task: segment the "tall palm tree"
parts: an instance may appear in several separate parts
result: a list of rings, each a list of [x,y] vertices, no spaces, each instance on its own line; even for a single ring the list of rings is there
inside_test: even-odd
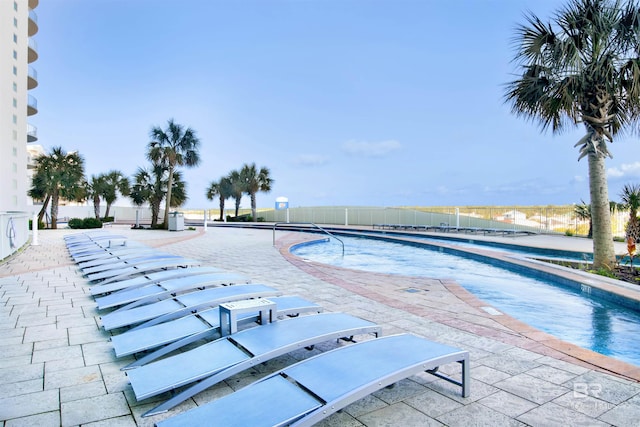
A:
[[[219,197],[219,203],[220,213],[219,220],[223,221],[224,210],[225,206],[225,200],[233,196],[233,187],[231,181],[228,176],[226,177],[222,177],[219,181],[215,181],[211,182],[206,192],[206,196],[208,200],[213,200],[216,196]]]
[[[515,59],[522,70],[522,77],[507,84],[506,101],[511,103],[513,113],[539,122],[544,130],[551,128],[555,134],[582,123],[587,134],[575,145],[579,147],[579,159],[587,156],[593,228],[594,268],[612,269],[616,263],[613,241],[605,165],[605,158],[611,155],[607,146],[608,141],[637,122],[640,110],[640,8],[633,0],[571,0],[566,7],[562,8],[554,16],[556,25],[546,24],[531,12],[527,16],[527,25],[521,25],[517,30]]]
[[[102,186],[100,194],[104,199],[106,203],[105,217],[109,217],[110,209],[112,205],[117,199],[119,193],[123,196],[128,196],[130,189],[130,183],[128,178],[121,172],[117,170],[112,170],[107,173],[101,175],[102,181]]]
[[[244,188],[244,191],[250,196],[252,216],[253,220],[256,221],[256,195],[258,191],[267,192],[271,191],[271,185],[275,182],[270,176],[270,172],[268,168],[264,167],[257,169],[255,163],[251,164],[245,164],[242,168],[240,173]]]
[[[105,183],[103,174],[98,176],[92,175],[90,182],[87,183],[87,191],[88,197],[92,200],[94,208],[94,215],[96,219],[100,219],[100,206],[101,196],[105,190],[103,188]]]
[[[52,229],[57,229],[57,225],[58,207],[60,198],[68,200],[76,200],[81,199],[84,195],[84,186],[85,182],[84,173],[84,159],[76,152],[67,153],[60,147],[54,147],[49,154],[45,154],[38,156],[35,160],[35,177],[32,186],[32,194],[42,194],[42,190],[46,194],[45,198],[49,197],[51,204],[51,225]]]
[[[164,215],[164,228],[168,229],[168,218],[172,197],[171,193],[173,188],[174,175],[176,168],[181,166],[194,167],[198,165],[200,161],[199,153],[198,151],[200,143],[195,131],[190,128],[186,128],[170,119],[165,130],[158,127],[153,127],[150,132],[150,136],[152,140],[148,145],[148,150],[147,157],[153,162],[160,162],[166,164],[168,172],[168,177],[167,194],[165,198],[166,204]]]
[[[637,215],[640,208],[640,185],[636,184],[625,184],[620,195],[624,207],[629,210],[629,220],[625,228],[626,240],[632,239],[636,243],[640,242],[640,222]]]
[[[245,189],[240,172],[236,170],[229,173],[228,177],[231,187],[231,197],[234,198],[235,204],[235,217],[237,217],[239,210],[243,193],[244,193]]]

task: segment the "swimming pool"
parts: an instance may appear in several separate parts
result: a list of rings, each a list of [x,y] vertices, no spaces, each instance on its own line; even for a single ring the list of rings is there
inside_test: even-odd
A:
[[[597,298],[565,285],[560,281],[519,271],[513,271],[485,262],[432,249],[426,246],[418,246],[366,238],[340,236],[346,248],[342,257],[342,246],[333,239],[323,243],[298,245],[291,250],[294,255],[317,262],[348,268],[382,273],[453,279],[466,289],[503,312],[528,324],[568,342],[640,366],[640,355],[637,339],[640,334],[640,313],[617,304]]]

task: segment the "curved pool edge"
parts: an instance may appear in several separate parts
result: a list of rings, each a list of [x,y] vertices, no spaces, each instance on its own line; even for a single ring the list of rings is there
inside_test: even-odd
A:
[[[372,289],[364,284],[373,281],[385,281],[387,285],[398,287],[409,285],[414,286],[420,281],[413,277],[368,272],[343,268],[304,260],[292,254],[289,249],[299,244],[319,239],[317,235],[309,235],[304,233],[292,232],[281,236],[276,241],[276,247],[284,258],[298,268],[325,281],[381,303],[398,308],[460,330],[496,340],[543,355],[612,374],[640,383],[640,367],[572,344],[540,330],[496,309],[467,290],[453,280],[425,279],[439,282],[462,303],[469,307],[462,313],[454,313],[437,306],[426,304],[424,300],[425,293],[420,294],[423,299],[417,303],[412,304],[405,299],[394,297],[394,293]],[[476,251],[465,249],[465,251],[511,263],[542,272],[567,277],[605,291],[618,291],[614,280],[579,271],[553,264],[481,250]],[[623,287],[623,294],[640,301],[640,291],[632,292]],[[412,298],[416,298],[416,294],[412,294]]]

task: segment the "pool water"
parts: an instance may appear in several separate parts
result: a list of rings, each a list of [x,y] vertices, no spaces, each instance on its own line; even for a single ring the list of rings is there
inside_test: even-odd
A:
[[[640,366],[640,346],[637,341],[640,331],[640,313],[613,303],[595,298],[547,279],[538,278],[463,257],[441,252],[429,248],[364,238],[342,237],[345,247],[343,258],[341,245],[333,239],[327,243],[306,244],[295,247],[291,252],[296,256],[318,262],[345,268],[384,273],[454,280],[466,289],[504,313],[568,342]]]

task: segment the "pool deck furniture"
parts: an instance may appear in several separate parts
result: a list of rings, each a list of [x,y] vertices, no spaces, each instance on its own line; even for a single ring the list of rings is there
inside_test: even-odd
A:
[[[217,337],[220,333],[220,312],[219,307],[214,307],[176,319],[147,327],[134,328],[117,335],[110,337],[117,358],[147,351],[151,351],[121,369],[126,370],[138,367],[155,360],[199,340]],[[281,296],[267,298],[277,306],[275,316],[279,319],[288,316],[295,316],[305,313],[319,313],[323,311],[321,306],[298,296]],[[259,320],[256,312],[242,314],[238,321],[242,324],[257,322]]]
[[[298,349],[308,348],[320,343],[336,339],[346,339],[352,341],[354,335],[371,334],[378,336],[382,328],[374,323],[343,313],[326,313],[298,317],[274,322],[241,331],[168,358],[157,361],[127,372],[137,400],[145,399],[176,388],[196,383],[164,403],[149,411],[145,415],[152,415],[167,411],[176,405],[225,379],[245,370],[277,357]],[[236,425],[255,425],[249,423]]]
[[[236,273],[220,271],[206,274],[200,274],[159,281],[143,286],[131,288],[127,288],[96,298],[96,302],[99,310],[110,309],[118,307],[118,310],[124,310],[151,303],[179,295],[196,290],[201,290],[212,287],[246,283],[251,281],[247,276]]]
[[[346,346],[320,354],[283,369],[235,392],[196,408],[157,423],[157,427],[230,425],[260,427],[265,426],[311,426],[356,401],[407,377],[423,372],[427,372],[461,387],[463,398],[470,395],[470,376],[469,353],[464,351],[409,334],[400,334],[371,340]],[[438,373],[438,366],[454,362],[461,363],[461,382]]]
[[[261,284],[239,284],[235,285],[204,289],[182,294],[153,303],[139,306],[126,310],[117,310],[101,317],[102,325],[105,330],[109,330],[141,324],[145,327],[182,317],[199,311],[217,306],[222,303],[244,299],[266,297],[279,295],[281,292],[269,286]]]

